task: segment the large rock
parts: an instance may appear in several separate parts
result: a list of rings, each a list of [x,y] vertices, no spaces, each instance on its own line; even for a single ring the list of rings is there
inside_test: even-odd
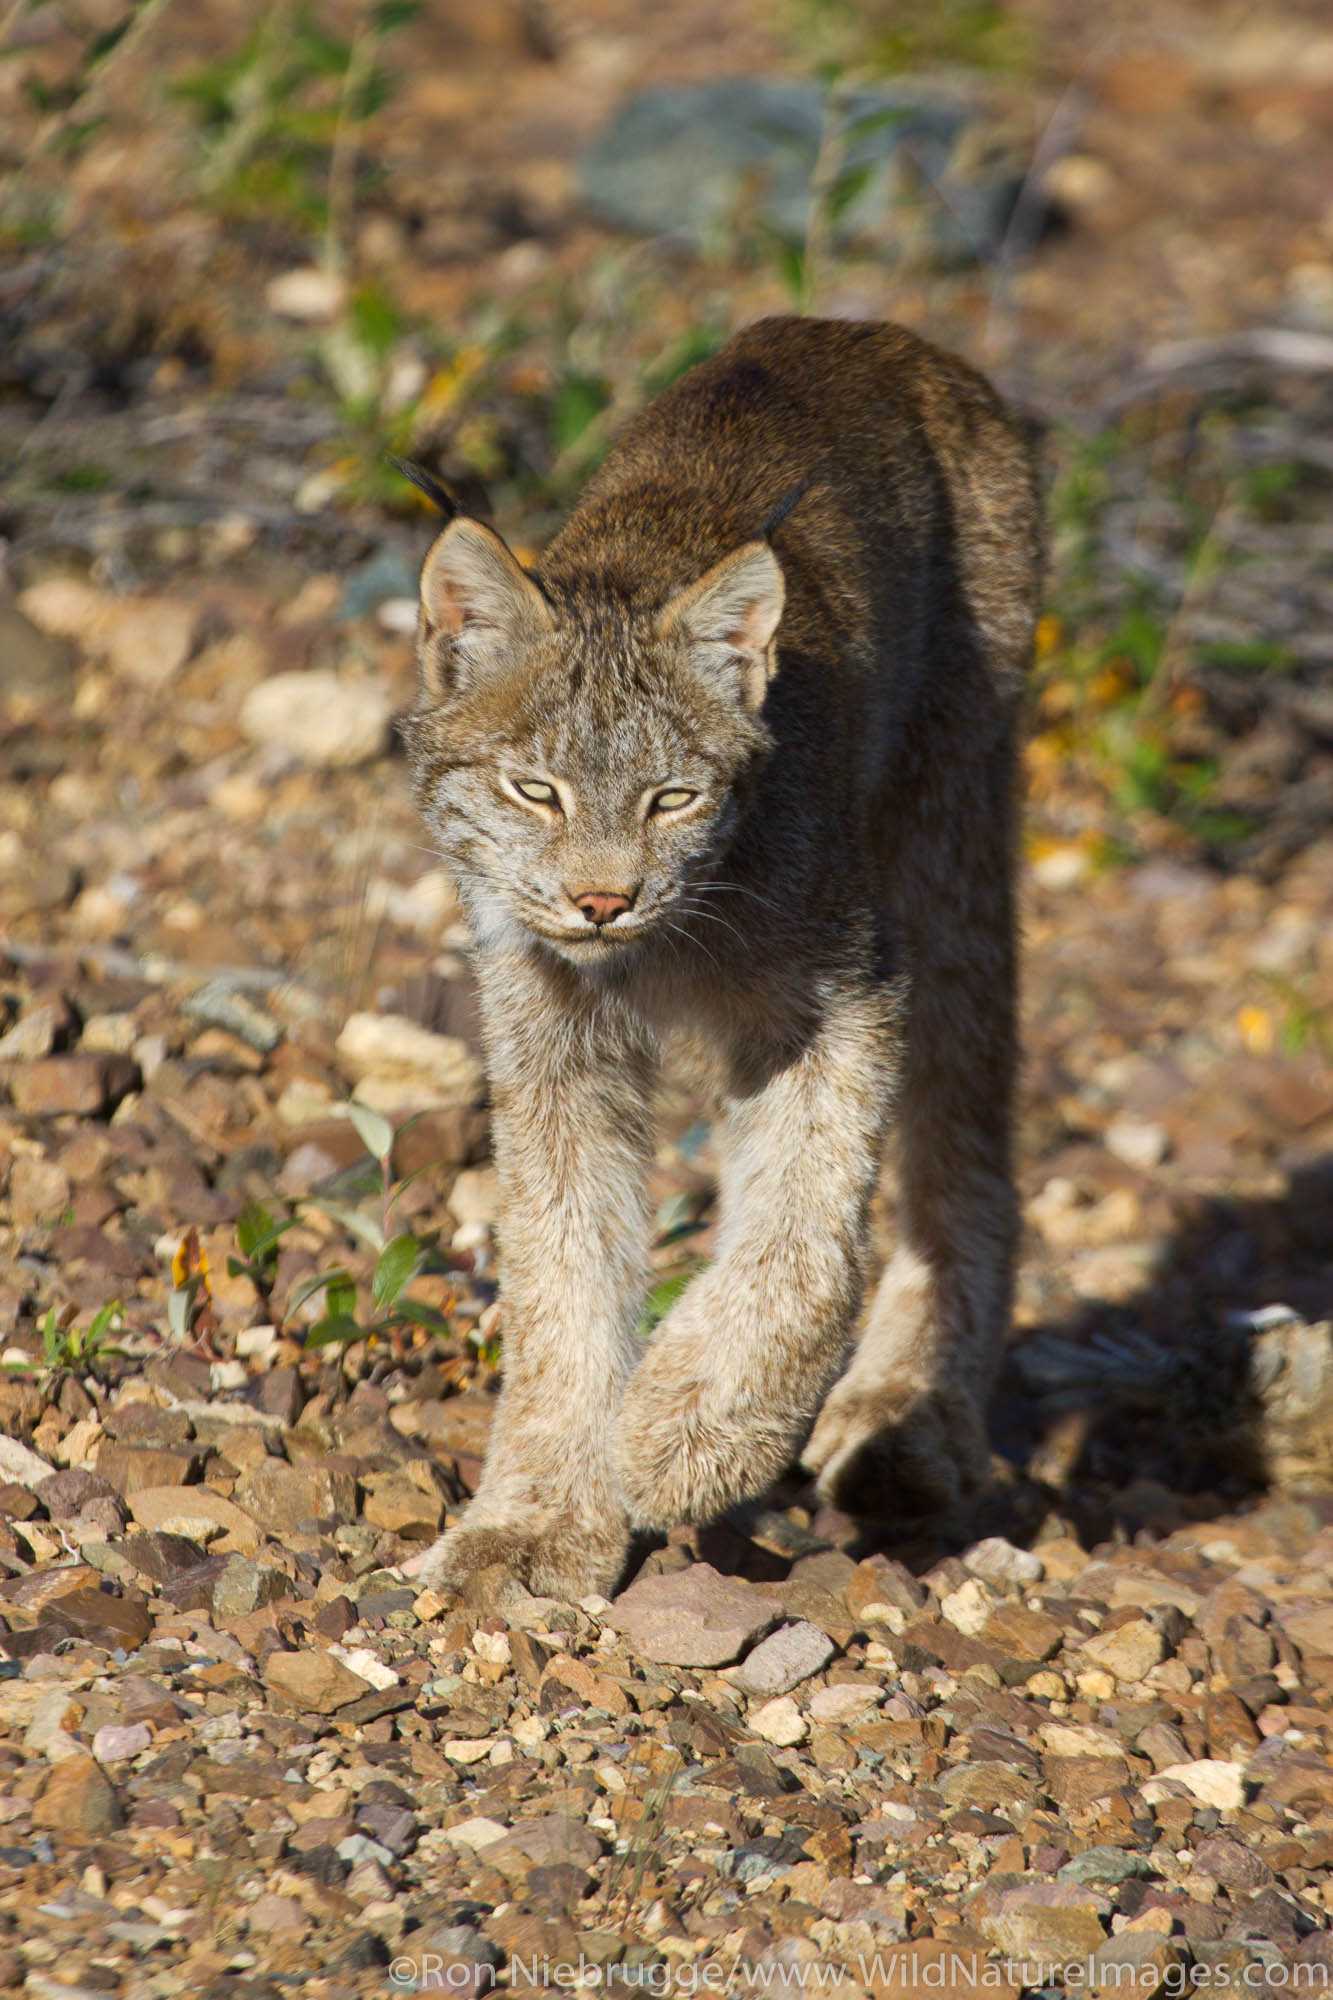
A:
[[[355,1080],[357,1098],[384,1113],[468,1105],[477,1099],[483,1087],[481,1067],[465,1042],[455,1037],[433,1033],[405,1016],[362,1012],[351,1014],[337,1039],[336,1052],[341,1065]]]
[[[270,1652],[261,1671],[268,1686],[300,1710],[320,1714],[331,1714],[370,1693],[370,1684],[339,1660],[324,1651]]]
[[[906,234],[949,261],[985,257],[1000,243],[1022,179],[1010,162],[989,159],[975,176],[959,170],[960,145],[973,115],[958,103],[908,92],[856,91],[837,109],[819,84],[750,77],[734,77],[651,89],[631,98],[592,143],[582,162],[581,178],[587,206],[612,223],[649,235],[675,237],[699,247],[732,237],[744,210],[788,243],[804,244],[810,227],[817,157],[829,129],[841,126],[841,191],[836,214],[825,208],[835,242],[900,247]],[[922,198],[904,200],[926,182]]]
[[[818,1626],[807,1621],[783,1626],[760,1643],[731,1675],[732,1682],[748,1694],[759,1697],[780,1697],[827,1665],[836,1650],[832,1641]]]
[[[347,680],[327,669],[279,673],[253,687],[242,703],[239,716],[240,729],[253,742],[287,749],[306,763],[321,768],[352,767],[379,757],[388,742],[391,710],[385,690],[375,682]]]
[[[740,1579],[725,1577],[706,1563],[696,1563],[674,1573],[643,1576],[614,1600],[606,1621],[621,1632],[631,1650],[658,1663],[682,1666],[715,1667],[733,1663],[749,1644],[772,1628],[784,1614],[781,1603]]]

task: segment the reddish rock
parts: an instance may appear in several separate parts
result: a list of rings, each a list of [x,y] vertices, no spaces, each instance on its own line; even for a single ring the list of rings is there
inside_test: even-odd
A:
[[[114,1108],[140,1080],[138,1066],[129,1057],[105,1054],[75,1054],[49,1057],[33,1062],[6,1066],[0,1085],[7,1087],[14,1106],[22,1116],[101,1115]]]
[[[36,1802],[33,1813],[34,1824],[73,1841],[92,1842],[116,1830],[123,1821],[116,1790],[94,1758],[75,1754],[55,1764]]]

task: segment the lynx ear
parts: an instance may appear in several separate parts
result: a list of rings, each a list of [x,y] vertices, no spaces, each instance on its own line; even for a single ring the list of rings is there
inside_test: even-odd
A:
[[[682,636],[690,647],[693,666],[709,684],[726,691],[752,711],[758,711],[776,664],[774,640],[783,609],[785,589],[782,568],[767,542],[752,541],[712,567],[705,575],[669,602],[658,621],[660,634]]]
[[[487,671],[513,657],[523,643],[550,627],[550,616],[546,601],[498,534],[471,518],[461,517],[448,524],[426,556],[421,577],[418,653],[424,691],[440,698],[461,679]]]

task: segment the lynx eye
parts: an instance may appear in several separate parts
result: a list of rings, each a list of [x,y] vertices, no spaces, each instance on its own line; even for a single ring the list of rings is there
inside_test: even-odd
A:
[[[690,804],[698,797],[697,792],[682,788],[671,788],[662,791],[654,797],[651,808],[653,812],[671,812],[678,811]]]
[[[560,809],[560,799],[555,787],[546,781],[532,780],[511,780],[512,788],[523,798],[528,801]]]

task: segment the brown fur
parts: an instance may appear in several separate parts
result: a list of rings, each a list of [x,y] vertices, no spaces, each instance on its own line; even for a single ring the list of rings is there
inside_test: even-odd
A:
[[[883,1519],[951,1505],[986,1474],[985,1399],[1008,1310],[1016,1222],[1009,1161],[1014,1038],[1014,722],[1039,593],[1039,516],[1032,466],[1021,432],[980,376],[894,326],[776,319],[755,325],[665,393],[630,425],[530,578],[488,529],[459,520],[441,534],[422,573],[422,693],[410,733],[420,806],[459,882],[476,941],[503,1204],[505,1378],[484,1478],[466,1517],[419,1565],[431,1582],[450,1585],[497,1561],[535,1590],[572,1596],[615,1587],[631,1530],[707,1518],[765,1488],[798,1451],[834,1500]],[[641,1347],[652,1091],[667,1052],[714,1101],[723,1161],[718,1255]],[[891,1116],[902,1144],[901,1235],[846,1373],[836,1381],[864,1293],[867,1208]],[[629,912],[596,930],[575,903],[590,894],[632,899]]]

